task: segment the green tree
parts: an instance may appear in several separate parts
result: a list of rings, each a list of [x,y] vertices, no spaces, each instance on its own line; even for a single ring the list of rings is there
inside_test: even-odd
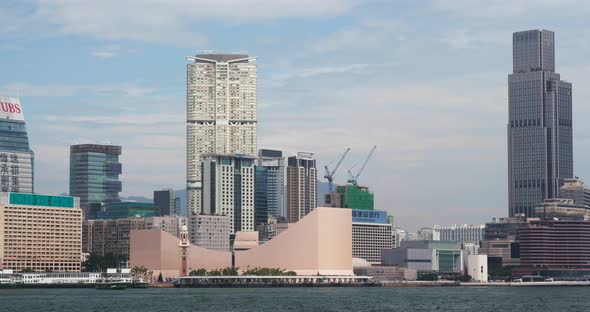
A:
[[[437,281],[439,278],[438,274],[434,272],[419,272],[417,278],[417,280],[422,281]]]
[[[31,268],[28,267],[23,269],[22,268],[21,273],[35,273],[35,270]]]
[[[207,271],[206,269],[200,268],[202,269],[192,270],[189,272],[189,276],[206,276],[208,272]]]

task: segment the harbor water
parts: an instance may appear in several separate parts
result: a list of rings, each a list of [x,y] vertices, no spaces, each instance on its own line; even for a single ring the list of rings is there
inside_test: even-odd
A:
[[[590,311],[590,287],[439,287],[417,288],[359,288],[228,288],[202,289],[198,288],[166,289],[129,289],[121,291],[103,291],[92,289],[0,289],[0,311],[6,312],[11,311],[27,312],[32,311],[140,311],[144,312],[157,311],[350,311],[540,311]]]

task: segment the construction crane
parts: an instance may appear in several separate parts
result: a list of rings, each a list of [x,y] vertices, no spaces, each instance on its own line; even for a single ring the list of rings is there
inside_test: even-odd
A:
[[[349,169],[348,172],[349,178],[348,183],[350,183],[356,186],[359,177],[363,171],[368,162],[372,156],[377,146],[374,146],[367,157],[359,170],[356,175],[353,175],[351,171],[354,167]]]
[[[333,193],[333,184],[334,176],[344,159],[350,150],[350,148],[347,148],[340,158],[336,165],[332,171],[329,170],[328,166],[329,164],[324,166],[326,172],[324,178],[328,180],[329,188],[329,193]]]

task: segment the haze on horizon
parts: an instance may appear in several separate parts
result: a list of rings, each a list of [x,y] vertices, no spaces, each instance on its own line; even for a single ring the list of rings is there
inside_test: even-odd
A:
[[[185,57],[207,49],[219,52],[246,52],[258,58],[259,91],[258,130],[259,148],[283,149],[289,153],[308,150],[316,153],[319,168],[337,158],[348,146],[353,149],[337,175],[336,182],[345,183],[347,169],[362,161],[373,145],[378,149],[358,182],[375,192],[376,208],[387,210],[395,216],[396,226],[411,230],[432,224],[481,223],[507,215],[507,75],[512,71],[512,32],[530,29],[548,29],[556,32],[556,72],[573,84],[574,174],[590,182],[590,129],[584,118],[589,112],[590,45],[586,31],[590,2],[575,0],[551,1],[517,0],[438,0],[417,2],[376,0],[277,1],[257,0],[245,6],[241,0],[198,1],[154,0],[150,6],[140,6],[138,1],[46,1],[10,1],[0,4],[2,21],[0,51],[3,73],[0,77],[0,96],[20,95],[35,159],[35,192],[57,194],[68,191],[69,145],[80,143],[111,143],[123,146],[123,196],[151,196],[153,190],[164,187],[185,188]]]

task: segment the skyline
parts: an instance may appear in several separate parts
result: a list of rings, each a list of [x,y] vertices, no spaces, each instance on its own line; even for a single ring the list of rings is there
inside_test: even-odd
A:
[[[198,34],[186,35],[190,25],[177,25],[150,36],[150,32],[125,21],[125,17],[142,16],[144,8],[133,15],[131,8],[122,2],[120,12],[103,20],[83,14],[90,27],[78,27],[82,20],[72,19],[83,5],[40,1],[38,11],[13,4],[2,12],[13,27],[2,31],[8,42],[1,45],[0,52],[7,74],[0,77],[0,94],[6,96],[20,94],[36,164],[36,192],[58,194],[68,190],[69,144],[110,142],[123,146],[123,195],[150,195],[160,181],[180,190],[185,182],[185,56],[212,48],[219,52],[243,51],[258,57],[259,75],[258,148],[283,149],[289,155],[298,151],[314,151],[320,167],[336,158],[349,146],[353,150],[337,175],[335,183],[344,183],[346,170],[361,161],[372,145],[379,145],[359,184],[369,186],[376,196],[376,207],[393,213],[397,226],[410,229],[433,224],[482,223],[507,214],[506,168],[507,76],[511,71],[512,32],[530,29],[548,29],[556,32],[556,71],[576,86],[573,94],[575,175],[590,180],[588,136],[590,128],[581,121],[589,109],[583,99],[590,95],[584,88],[590,68],[584,57],[590,50],[578,29],[590,5],[572,0],[561,8],[550,2],[519,1],[510,6],[510,0],[476,4],[480,11],[461,1],[435,1],[424,7],[406,4],[389,5],[383,1],[330,1],[305,11],[306,1],[287,4],[295,7],[273,16],[273,6],[252,18],[239,18],[252,13],[250,8],[233,16],[219,17],[215,10],[173,10],[160,20],[145,22],[163,26],[170,15],[211,20],[215,24],[204,31],[208,41],[198,40]],[[568,15],[550,22],[543,19],[544,14],[567,10]],[[386,5],[385,13],[403,9],[399,16],[383,16],[375,10]],[[113,3],[108,1],[96,5],[97,17]],[[169,41],[184,33],[193,43]],[[499,17],[493,18],[486,14],[472,16],[487,9]],[[421,17],[415,21],[409,18],[413,12]],[[42,49],[52,60],[39,56]],[[520,17],[527,12],[537,19]],[[277,40],[289,35],[290,42]],[[152,152],[155,158],[141,157]]]

